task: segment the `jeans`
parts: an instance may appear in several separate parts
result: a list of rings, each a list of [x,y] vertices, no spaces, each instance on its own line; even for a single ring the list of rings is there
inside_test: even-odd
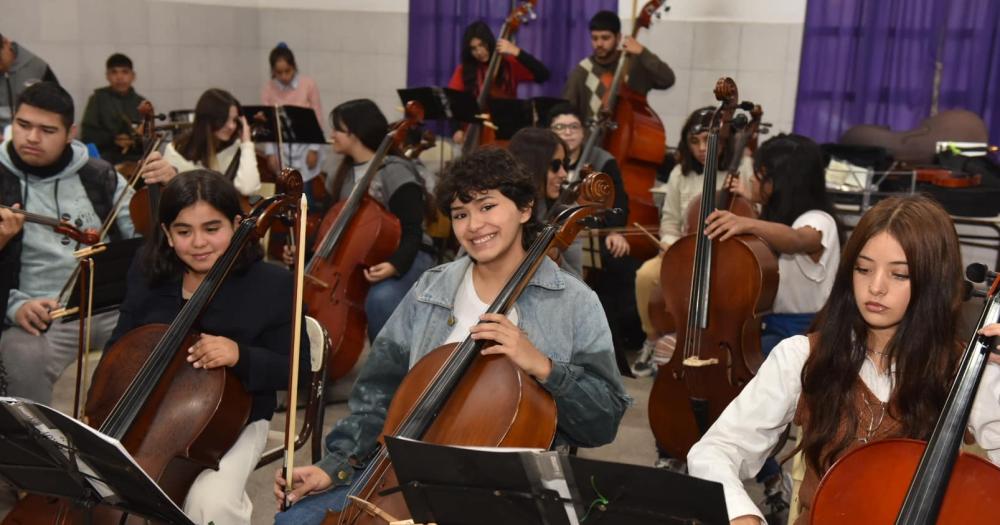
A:
[[[386,279],[374,284],[369,290],[365,303],[365,310],[367,317],[369,342],[373,341],[406,294],[423,272],[433,266],[434,260],[429,254],[421,250],[417,254],[407,272],[401,276]]]
[[[816,315],[813,313],[801,313],[799,314],[772,314],[765,316],[763,320],[764,326],[761,341],[761,349],[764,357],[766,358],[774,347],[784,339],[797,335],[805,334]]]
[[[342,510],[346,503],[349,486],[344,485],[336,487],[322,493],[311,495],[299,501],[286,510],[275,515],[275,525],[317,525],[321,524],[326,514],[327,509]]]

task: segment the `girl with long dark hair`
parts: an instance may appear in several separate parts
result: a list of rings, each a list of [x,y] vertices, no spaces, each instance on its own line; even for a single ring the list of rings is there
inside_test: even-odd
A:
[[[218,470],[206,469],[196,478],[183,504],[184,512],[196,523],[234,524],[251,522],[252,504],[245,491],[246,483],[266,444],[269,422],[275,408],[277,390],[287,388],[289,358],[288,345],[291,339],[293,280],[289,271],[261,260],[262,251],[256,243],[249,243],[243,250],[234,267],[198,321],[199,339],[187,352],[192,367],[206,369],[229,367],[252,398],[250,417],[236,442],[222,457]],[[148,324],[172,322],[218,260],[228,248],[242,213],[238,192],[218,172],[195,170],[180,174],[164,187],[159,205],[159,223],[128,273],[126,297],[120,308],[118,323],[106,347],[109,352],[129,350],[112,347],[113,343],[131,330]],[[308,366],[308,352],[302,352],[301,366]],[[308,348],[308,340],[303,328],[303,348]]]
[[[820,479],[837,459],[866,442],[893,437],[928,440],[944,404],[962,348],[956,330],[963,291],[961,256],[953,223],[943,208],[928,197],[912,196],[884,199],[862,217],[844,248],[829,296],[818,315],[810,334],[790,337],[776,346],[751,381],[687,455],[690,474],[723,483],[729,515],[733,523],[758,523],[763,516],[745,492],[741,479],[758,471],[791,421],[801,425],[806,475],[799,492],[799,523],[808,523],[808,512]],[[994,463],[1000,463],[1000,367],[988,365],[967,425]],[[994,324],[983,332],[998,333],[1000,326]]]
[[[242,116],[239,101],[228,92],[213,87],[203,93],[196,104],[194,121],[191,129],[168,144],[161,159],[158,153],[153,153],[143,175],[147,183],[166,183],[180,172],[198,169],[207,169],[231,175],[233,184],[242,196],[254,195],[260,188],[260,178],[257,166],[254,146],[246,119]]]
[[[742,217],[725,210],[714,211],[707,219],[706,233],[709,238],[723,240],[742,234],[753,234],[764,240],[779,256],[779,286],[770,315],[764,318],[762,349],[765,357],[778,342],[790,336],[804,333],[825,301],[833,284],[834,273],[839,262],[840,246],[837,221],[825,187],[825,163],[822,152],[816,143],[804,136],[783,134],[767,140],[755,153],[752,189],[747,196],[751,201],[761,205],[760,218]]]
[[[461,62],[456,68],[448,84],[449,88],[467,92],[474,96],[478,96],[482,90],[488,64],[495,48],[502,54],[502,61],[493,86],[489,86],[491,97],[504,98],[516,98],[518,84],[529,81],[543,84],[549,77],[549,71],[538,59],[506,39],[496,39],[488,25],[482,20],[471,23],[466,29],[462,37]]]
[[[493,85],[487,87],[490,98],[517,98],[517,86],[523,82],[545,83],[550,75],[549,70],[537,58],[506,39],[496,39],[488,25],[482,19],[469,25],[463,34],[461,46],[461,62],[455,69],[448,83],[449,88],[468,93],[477,98],[482,91],[490,59],[495,49],[501,54],[501,60]],[[464,139],[464,130],[457,130],[452,139],[457,143],[462,143]]]
[[[369,340],[373,340],[402,298],[421,274],[433,265],[433,244],[422,228],[427,213],[425,182],[413,163],[395,153],[388,155],[368,189],[369,194],[400,220],[401,232],[399,247],[387,260],[364,270],[364,276],[372,284],[365,302]],[[347,199],[356,182],[363,178],[379,145],[388,132],[388,122],[375,103],[368,99],[356,99],[338,105],[331,112],[333,150],[344,157],[333,177],[328,180],[328,193],[338,200]]]
[[[553,132],[544,128],[523,128],[514,134],[508,146],[510,153],[533,179],[537,190],[536,202],[533,213],[537,221],[543,222],[561,193],[562,185],[567,180],[568,148],[563,140]],[[582,277],[582,241],[577,240],[559,256],[560,267]]]

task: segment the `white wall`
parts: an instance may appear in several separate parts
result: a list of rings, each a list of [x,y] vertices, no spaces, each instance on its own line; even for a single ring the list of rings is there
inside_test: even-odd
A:
[[[707,105],[717,105],[712,91],[717,79],[722,76],[732,77],[737,83],[741,100],[750,100],[761,104],[764,111],[763,121],[773,123],[772,133],[792,131],[806,0],[668,0],[669,10],[658,19],[654,18],[650,28],[640,32],[638,40],[658,55],[674,69],[678,81],[670,90],[650,92],[650,104],[665,123],[668,143],[676,145],[684,121],[693,109]],[[632,0],[619,0],[619,15],[623,18],[624,31],[631,31]],[[638,3],[640,10],[644,2]]]
[[[398,117],[395,89],[406,84],[407,0],[355,0],[347,1],[299,0],[280,2],[257,0],[213,0],[194,3],[169,0],[0,0],[0,31],[48,61],[60,81],[73,95],[79,119],[92,90],[105,85],[104,62],[111,53],[120,51],[132,57],[137,74],[136,91],[152,100],[158,112],[193,107],[199,95],[210,86],[227,89],[245,104],[258,103],[261,85],[269,79],[268,52],[278,41],[285,41],[294,51],[301,71],[316,78],[326,111],[349,98],[366,97],[376,100],[391,121]]]

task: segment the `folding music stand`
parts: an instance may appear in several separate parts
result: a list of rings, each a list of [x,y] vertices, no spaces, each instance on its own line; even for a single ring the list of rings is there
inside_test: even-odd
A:
[[[18,398],[0,397],[0,439],[5,445],[0,448],[0,475],[17,489],[36,494],[61,497],[82,510],[89,510],[99,505],[109,506],[130,514],[166,524],[194,525],[132,458],[119,442],[47,406]]]
[[[274,106],[242,106],[242,112],[253,129],[254,142],[274,143],[278,142],[278,122],[281,126],[281,138],[283,143],[326,144],[327,142],[315,112],[312,108],[288,105],[278,106],[276,111]]]
[[[123,276],[127,275],[133,259],[145,238],[137,237],[103,244],[90,248],[101,248],[88,255],[94,262],[93,315],[116,309],[124,299],[126,291],[126,282]],[[81,300],[79,286],[72,286],[66,305],[61,309],[52,312],[53,317],[60,318],[62,322],[70,322],[79,319],[79,315]]]
[[[438,87],[419,87],[417,88],[398,89],[397,92],[404,105],[412,100],[420,103],[424,109],[424,116],[426,120],[452,120],[467,123],[474,123],[478,121],[476,115],[480,113],[475,98],[469,93],[448,88]]]
[[[729,523],[721,484],[653,468],[584,459],[553,452],[487,450],[435,445],[387,436],[386,442],[404,497],[415,521],[442,525],[523,523],[560,525],[565,524],[688,524],[697,523],[725,525]]]

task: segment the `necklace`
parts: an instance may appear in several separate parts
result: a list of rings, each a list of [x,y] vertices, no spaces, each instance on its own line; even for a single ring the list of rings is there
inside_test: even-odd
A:
[[[878,414],[876,418],[875,408],[869,400],[868,395],[862,394],[862,398],[868,413],[868,427],[864,436],[857,439],[862,443],[868,443],[881,425],[886,412],[886,403],[882,402],[878,402]]]

